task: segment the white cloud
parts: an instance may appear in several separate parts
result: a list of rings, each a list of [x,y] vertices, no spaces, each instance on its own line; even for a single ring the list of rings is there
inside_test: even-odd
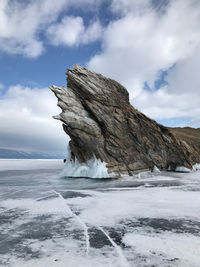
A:
[[[39,34],[43,27],[55,20],[66,4],[68,2],[65,0],[57,0],[55,6],[55,2],[47,0],[40,1],[40,0],[31,1],[27,3],[25,2],[14,0],[15,1],[7,0],[2,0],[0,3],[0,49],[8,53],[18,54],[22,54],[28,57],[36,57],[40,55],[44,49],[43,44],[41,40],[39,40]]]
[[[96,21],[92,23],[87,27],[85,26],[82,17],[66,16],[62,19],[61,23],[57,23],[53,24],[48,28],[47,33],[48,38],[51,43],[55,45],[63,45],[72,46],[76,45],[77,46],[81,44],[86,44],[97,40],[101,37],[102,31],[101,25],[100,25],[99,21]]]
[[[193,52],[191,56],[179,62],[170,70],[166,79],[169,84],[169,87],[170,93],[177,92],[177,93],[188,92],[199,93],[200,91],[200,84],[199,71],[198,71],[200,64],[200,44],[196,49],[191,52]]]
[[[146,114],[154,118],[170,118],[176,116],[186,116],[194,117],[199,116],[200,94],[198,72],[200,48],[200,33],[199,29],[200,21],[200,5],[199,1],[182,0],[169,1],[169,5],[157,6],[152,6],[152,1],[113,0],[111,7],[112,11],[119,14],[119,18],[110,23],[104,31],[102,52],[94,56],[88,63],[89,68],[115,79],[127,87],[134,105],[138,108],[143,110]],[[169,74],[167,78],[169,84],[168,88],[162,88],[155,93],[154,83],[157,79],[161,70],[169,70]],[[153,90],[147,93],[143,88],[146,81]]]
[[[61,124],[52,118],[52,115],[58,114],[59,109],[56,105],[56,99],[52,92],[47,88],[32,88],[24,87],[19,85],[9,87],[5,94],[0,99],[0,147],[5,147],[48,152],[65,151],[67,145],[68,139],[67,135],[63,132]]]
[[[80,41],[78,42],[85,44],[93,42],[101,38],[102,37],[103,29],[99,21],[97,20],[89,24],[87,28],[85,26],[85,29],[81,36],[80,37]]]
[[[21,54],[27,57],[32,58],[38,57],[44,50],[44,45],[43,41],[41,37],[41,33],[44,33],[51,24],[56,22],[59,16],[63,11],[67,11],[71,8],[81,8],[87,6],[87,10],[90,10],[92,8],[97,8],[101,3],[101,1],[84,0],[80,1],[66,0],[56,0],[56,4],[54,0],[33,0],[29,1],[9,0],[0,0],[0,50],[12,54]],[[70,30],[72,38],[74,38],[72,32],[75,27],[71,24],[72,28]],[[89,41],[89,38],[84,37]],[[82,43],[88,43],[83,41]],[[78,16],[77,20],[80,18]],[[67,41],[68,40],[70,42],[68,37]]]
[[[169,88],[164,87],[160,89],[153,92],[149,92],[145,90],[134,99],[133,103],[136,107],[140,107],[140,110],[149,116],[155,119],[162,119],[182,117],[189,117],[200,118],[200,106],[198,94],[194,92],[182,92],[184,93],[173,92],[173,94],[170,93]]]
[[[80,35],[84,30],[84,28],[83,21],[81,17],[74,17],[68,16],[70,17],[64,17],[61,22],[62,23],[57,23],[50,26],[47,32],[50,42],[55,45],[64,44],[71,46],[77,43],[78,39]]]

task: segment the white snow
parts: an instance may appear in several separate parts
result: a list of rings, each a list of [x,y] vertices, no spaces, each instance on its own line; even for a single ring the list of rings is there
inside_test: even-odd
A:
[[[93,249],[92,254],[87,256],[80,250],[78,248],[78,242],[74,240],[70,240],[67,238],[55,238],[50,240],[40,241],[30,240],[30,243],[23,245],[27,245],[34,250],[37,251],[39,250],[42,254],[42,255],[39,259],[35,258],[25,260],[21,258],[17,258],[13,255],[9,258],[10,263],[9,267],[70,267],[125,267],[118,262],[118,258],[115,253],[112,249],[108,250],[102,249],[100,251]]]
[[[116,224],[125,219],[132,218],[148,217],[149,218],[178,218],[191,217],[200,220],[200,193],[197,191],[181,191],[177,188],[156,188],[144,187],[130,190],[114,191],[103,193],[99,193],[90,198],[79,198],[69,199],[68,203],[76,206],[83,210],[81,216],[82,220],[89,224],[98,225],[96,224],[111,226]]]
[[[190,169],[183,166],[177,166],[175,171],[178,172],[184,172],[188,173],[192,171]]]
[[[173,233],[166,231],[162,233],[149,232],[141,231],[136,232],[128,234],[123,238],[125,244],[132,247],[135,253],[145,255],[146,259],[146,266],[153,266],[154,264],[157,266],[162,266],[163,262],[163,258],[161,255],[165,257],[166,259],[171,260],[170,264],[165,266],[199,267],[200,257],[200,239],[198,236],[194,236],[190,234],[183,234],[181,235],[177,233]],[[174,266],[173,260],[176,261]],[[178,265],[176,262],[178,260]]]
[[[37,215],[46,215],[50,214],[55,215],[60,215],[62,216],[68,214],[68,216],[71,216],[71,211],[62,200],[61,202],[60,199],[56,197],[57,198],[50,198],[49,200],[41,201],[36,200],[32,199],[10,199],[3,201],[1,201],[1,205],[3,208],[10,209],[19,209],[24,211],[30,214]]]

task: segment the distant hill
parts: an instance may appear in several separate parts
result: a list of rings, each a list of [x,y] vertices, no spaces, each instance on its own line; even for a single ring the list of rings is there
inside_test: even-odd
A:
[[[58,159],[67,157],[63,154],[51,154],[39,152],[29,152],[17,150],[13,150],[9,149],[0,148],[0,159],[35,159]]]
[[[200,128],[182,127],[184,128],[176,127],[174,128],[169,128],[172,133],[180,140],[182,140],[186,141],[189,145],[195,149],[200,150]]]

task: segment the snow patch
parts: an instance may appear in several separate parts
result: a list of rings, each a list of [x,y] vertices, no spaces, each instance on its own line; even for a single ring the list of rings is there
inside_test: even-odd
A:
[[[95,194],[93,197],[83,198],[76,198],[68,199],[68,204],[73,206],[78,210],[82,210],[80,217],[86,224],[101,225],[102,227],[107,226],[113,227],[111,226],[118,224],[121,220],[128,219],[148,217],[149,218],[164,218],[169,219],[189,217],[200,221],[199,205],[200,201],[200,196],[199,191],[180,191],[179,189],[171,188],[154,188],[144,187],[142,188],[137,188],[130,190],[112,191]]]
[[[149,266],[154,266],[158,264],[158,266],[163,266],[163,259],[168,259],[172,265],[166,265],[169,266],[180,266],[184,267],[191,266],[199,266],[200,244],[200,240],[198,236],[194,236],[189,234],[185,234],[181,235],[176,233],[165,232],[159,233],[146,233],[144,231],[136,233],[129,233],[124,236],[123,241],[126,245],[131,246],[137,254],[142,255],[146,258],[146,264]]]
[[[183,172],[188,173],[192,171],[190,169],[183,166],[177,166],[175,171],[178,172]]]
[[[59,197],[55,197],[55,198],[43,201],[39,201],[31,199],[11,199],[5,200],[1,202],[1,206],[8,209],[16,209],[23,210],[33,215],[45,215],[49,214],[56,215],[60,215],[62,216],[68,214],[69,218],[71,215],[71,210],[67,207],[65,203],[60,201]]]

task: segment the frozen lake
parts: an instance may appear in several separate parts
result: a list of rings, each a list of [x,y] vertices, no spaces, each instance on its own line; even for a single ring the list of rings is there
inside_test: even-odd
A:
[[[118,180],[108,179],[60,178],[59,175],[63,166],[62,160],[0,160],[0,266],[23,267],[44,267],[48,266],[69,267],[96,267],[159,266],[200,267],[200,172],[182,173],[174,173],[164,172],[160,174],[145,174],[134,177],[123,178]]]

